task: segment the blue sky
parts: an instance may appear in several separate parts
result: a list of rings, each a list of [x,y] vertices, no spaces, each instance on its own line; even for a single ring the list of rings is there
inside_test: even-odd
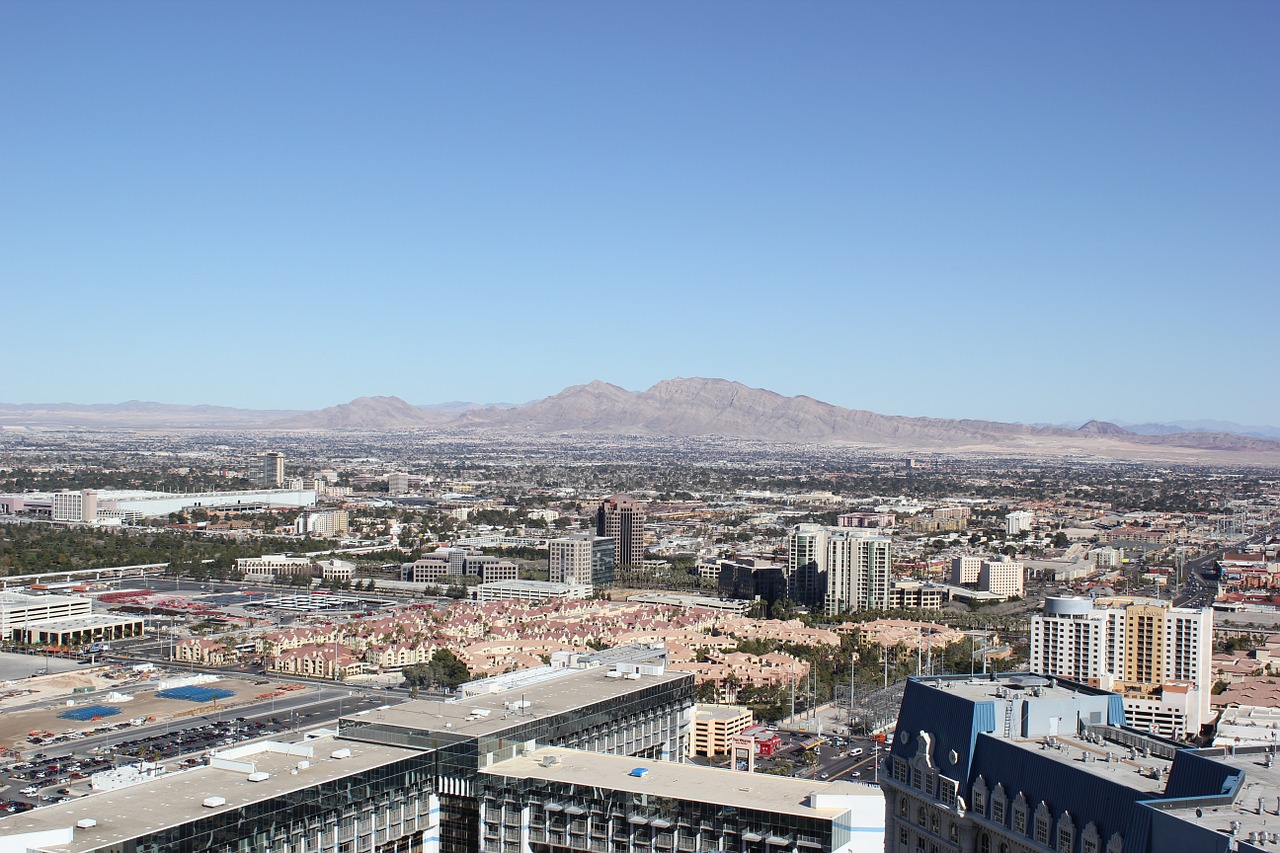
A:
[[[1280,157],[1280,4],[1268,3],[238,2],[7,2],[0,4],[0,313],[9,366],[0,378],[0,402],[151,400],[312,409],[366,394],[395,394],[417,404],[453,400],[524,402],[597,377],[637,391],[670,376],[715,376],[883,413],[1023,420],[1218,418],[1280,424]]]

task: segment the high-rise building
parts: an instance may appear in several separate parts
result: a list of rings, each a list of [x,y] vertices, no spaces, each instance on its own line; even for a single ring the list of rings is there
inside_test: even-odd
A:
[[[1129,723],[1166,737],[1180,738],[1199,733],[1201,725],[1209,721],[1209,702],[1211,691],[1212,611],[1174,607],[1166,600],[1120,599],[1047,598],[1043,615],[1032,616],[1030,661],[1032,670],[1070,679],[1122,694]]]
[[[994,560],[982,560],[980,568],[978,584],[980,590],[1004,597],[1021,597],[1024,591],[1024,568],[1023,563],[1006,558]]]
[[[615,558],[617,566],[624,568],[638,568],[643,564],[645,553],[644,531],[645,513],[642,504],[626,494],[618,494],[603,500],[597,512],[597,536],[613,538],[616,544]]]
[[[325,537],[344,536],[349,530],[349,513],[346,509],[329,508],[308,510],[299,515],[294,524],[295,530],[298,534]]]
[[[826,527],[815,524],[801,524],[793,528],[788,538],[788,594],[793,600],[812,608],[821,608],[828,615],[854,610],[888,609],[891,574],[891,543],[889,539],[855,528]]]
[[[1005,597],[1021,596],[1024,591],[1024,564],[1005,557],[994,558],[972,555],[963,555],[952,558],[950,581],[955,585],[968,584],[976,585],[979,590]]]
[[[1016,535],[1022,532],[1031,530],[1033,526],[1035,518],[1034,513],[1028,511],[1020,510],[1011,512],[1006,515],[1006,534],[1010,536]]]
[[[275,451],[262,454],[260,458],[261,466],[257,472],[257,478],[260,486],[269,489],[282,487],[285,479],[284,462],[284,454]]]
[[[51,517],[53,521],[92,523],[97,519],[99,493],[95,490],[86,489],[78,491],[65,491],[54,493],[52,497],[52,506]]]
[[[952,558],[951,583],[957,585],[978,583],[983,557],[972,555],[962,555]]]
[[[388,473],[388,491],[389,495],[401,495],[406,494],[409,490],[409,474],[401,472]]]
[[[885,797],[885,850],[889,853],[1049,853],[1181,853],[1185,851],[1258,851],[1274,847],[1257,842],[1276,804],[1277,776],[1264,768],[1271,745],[1248,750],[1197,750],[1129,727],[1121,696],[1087,686],[1031,674],[976,678],[961,676],[908,679],[891,748],[880,769],[879,782]],[[1252,789],[1245,796],[1246,774]]]
[[[549,578],[551,582],[579,585],[606,586],[614,581],[616,541],[610,537],[599,537],[589,533],[548,540]]]

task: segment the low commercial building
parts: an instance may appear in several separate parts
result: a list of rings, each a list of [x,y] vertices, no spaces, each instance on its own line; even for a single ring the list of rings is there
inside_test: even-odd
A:
[[[822,782],[631,758],[543,746],[488,766],[479,775],[483,853],[514,851],[557,851],[571,853],[732,850],[736,853],[879,853],[884,850],[884,809],[882,793],[873,786],[849,782]]]
[[[52,519],[69,522],[90,523],[107,519],[130,521],[166,516],[194,509],[213,510],[254,510],[270,508],[294,508],[315,506],[317,493],[312,489],[271,489],[173,493],[140,490],[81,490],[77,492],[39,493],[0,496],[0,506],[15,512],[38,512],[47,505]]]
[[[488,602],[512,599],[527,601],[551,599],[589,599],[594,592],[591,586],[528,580],[514,580],[490,583],[483,583],[470,588],[470,599],[479,602]]]
[[[292,557],[281,554],[249,558],[237,558],[235,568],[247,580],[269,580],[277,576],[293,576],[297,575],[311,577],[314,571],[312,557]]]
[[[212,853],[236,853],[243,850],[306,851],[310,853],[358,853],[439,849],[440,805],[431,785],[431,764],[419,750],[323,737],[295,744],[265,742],[216,753],[209,764],[0,819],[1,853],[120,853],[154,853],[198,849]]]
[[[628,597],[627,601],[631,602],[688,608],[701,608],[730,613],[740,616],[744,615],[750,610],[752,602],[733,599],[671,593],[654,592],[636,594]]]
[[[714,756],[728,753],[733,737],[749,728],[753,725],[753,714],[748,708],[732,705],[700,704],[695,708],[690,746],[690,755]]]
[[[349,581],[353,579],[356,566],[352,562],[336,559],[317,561],[316,566],[322,579],[326,581]]]
[[[48,645],[71,647],[144,636],[144,621],[143,617],[108,614],[85,614],[76,616],[32,622],[13,628],[13,639],[17,642],[30,645]]]
[[[889,609],[941,609],[947,598],[946,590],[942,587],[913,580],[898,580],[889,587]]]
[[[13,639],[14,629],[29,628],[38,623],[51,620],[85,616],[91,612],[91,601],[87,598],[75,596],[47,595],[35,595],[3,590],[0,594],[0,640],[8,641]]]

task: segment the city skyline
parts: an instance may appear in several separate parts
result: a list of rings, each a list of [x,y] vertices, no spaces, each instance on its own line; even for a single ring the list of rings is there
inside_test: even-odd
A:
[[[1280,404],[1264,392],[1278,362],[1262,321],[1280,312],[1277,193],[1276,6],[1188,4],[698,4],[167,4],[7,3],[0,12],[0,65],[11,128],[2,145],[7,202],[0,207],[10,353],[29,356],[0,389],[4,403],[158,401],[311,410],[364,395],[395,395],[414,402],[534,400],[596,377],[635,390],[672,376],[713,376],[857,409],[905,415],[1054,424],[1100,416],[1135,423],[1207,418],[1280,425]]]

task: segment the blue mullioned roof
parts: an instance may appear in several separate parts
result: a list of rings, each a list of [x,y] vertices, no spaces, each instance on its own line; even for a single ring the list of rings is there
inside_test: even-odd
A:
[[[1122,696],[1118,694],[1113,694],[1108,697],[1108,724],[1115,726],[1123,726],[1127,725],[1123,700]]]
[[[1094,822],[1104,842],[1114,833],[1119,832],[1124,838],[1126,850],[1144,850],[1149,836],[1150,814],[1135,803],[1159,797],[1155,792],[1144,792],[1050,756],[1025,743],[1016,743],[985,734],[977,739],[972,766],[973,775],[981,774],[991,790],[998,783],[1003,785],[1010,802],[1022,791],[1028,800],[1028,808],[1033,815],[1040,801],[1044,800],[1055,821],[1063,811],[1069,812],[1075,825],[1081,829],[1089,822]]]
[[[970,768],[975,740],[980,732],[995,731],[995,709],[993,703],[984,701],[976,702],[955,693],[929,686],[915,679],[909,679],[906,686],[891,754],[908,760],[916,754],[916,733],[927,730],[933,737],[933,755],[935,764],[943,775],[960,781],[963,786],[970,777]],[[956,761],[951,760],[951,751],[956,752]]]
[[[1179,799],[1192,797],[1233,796],[1243,781],[1245,774],[1243,770],[1199,754],[1194,751],[1183,749],[1175,754],[1164,796],[1165,799]]]

